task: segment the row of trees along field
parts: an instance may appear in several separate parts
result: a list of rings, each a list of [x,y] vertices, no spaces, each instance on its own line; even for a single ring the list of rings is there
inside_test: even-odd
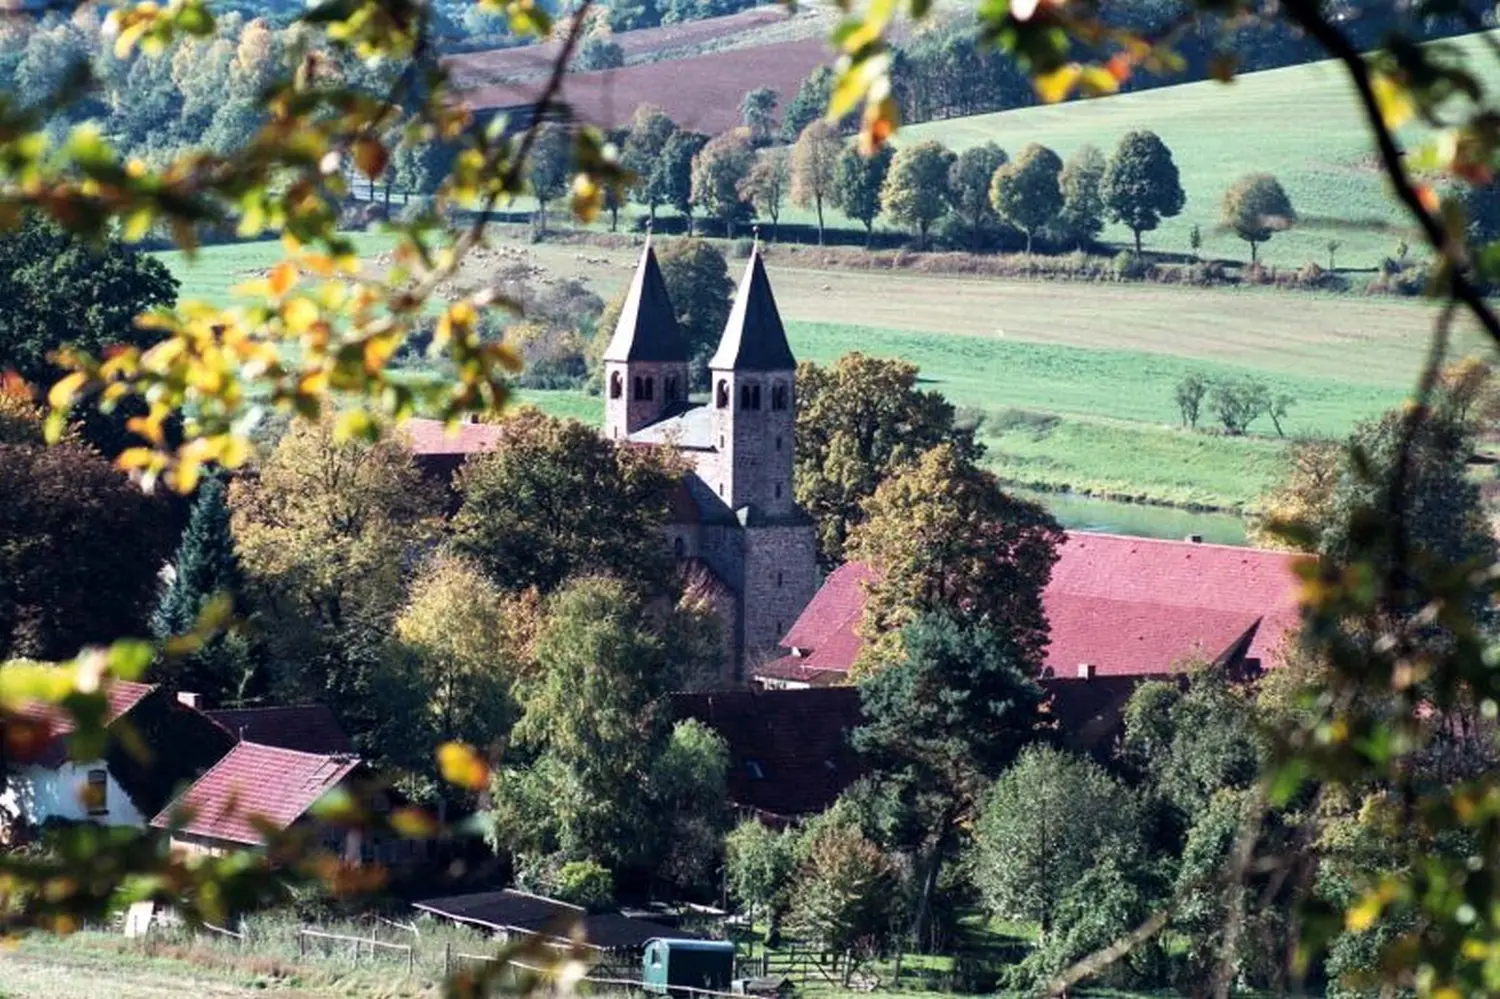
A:
[[[630,126],[615,135],[625,166],[638,178],[629,193],[654,222],[658,208],[670,207],[685,217],[691,230],[696,211],[716,221],[732,237],[736,226],[758,218],[768,223],[768,236],[776,239],[783,209],[789,203],[815,214],[819,242],[823,242],[827,218],[835,212],[863,226],[868,243],[878,218],[912,233],[918,250],[939,244],[978,253],[1020,239],[1028,254],[1039,240],[1058,250],[1091,247],[1108,221],[1130,229],[1139,255],[1144,234],[1181,212],[1187,200],[1170,150],[1154,132],[1138,131],[1125,135],[1109,157],[1094,146],[1083,145],[1065,162],[1049,148],[1032,143],[1013,159],[994,142],[956,153],[931,140],[863,157],[835,126],[819,117],[805,126],[789,146],[775,145],[775,92],[761,88],[747,94],[741,104],[745,125],[712,138],[678,128],[658,107],[638,107]],[[1296,222],[1290,199],[1273,176],[1252,173],[1224,192],[1222,222],[1249,244],[1253,263],[1258,245]],[[566,192],[567,133],[559,125],[541,140],[529,179],[543,210]],[[613,229],[623,205],[612,198],[608,205]]]

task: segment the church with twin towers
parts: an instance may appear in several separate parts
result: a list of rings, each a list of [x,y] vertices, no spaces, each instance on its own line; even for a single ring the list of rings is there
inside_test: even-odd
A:
[[[814,524],[792,497],[797,397],[795,365],[758,245],[751,253],[719,345],[709,362],[709,397],[704,403],[689,400],[689,352],[648,236],[612,337],[604,354],[605,435],[624,444],[675,446],[692,465],[672,503],[665,539],[677,562],[706,588],[724,623],[732,677],[740,679],[761,660],[776,657],[780,640],[810,601],[819,585]]]

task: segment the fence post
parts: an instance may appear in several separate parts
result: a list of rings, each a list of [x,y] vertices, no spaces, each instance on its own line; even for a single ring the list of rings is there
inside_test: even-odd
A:
[[[444,947],[444,961],[443,970],[445,981],[451,973],[451,942],[445,940]]]

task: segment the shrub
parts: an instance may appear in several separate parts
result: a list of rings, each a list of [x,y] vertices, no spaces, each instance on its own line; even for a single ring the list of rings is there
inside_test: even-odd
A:
[[[554,888],[556,897],[564,901],[591,909],[603,908],[611,904],[614,896],[614,888],[612,876],[608,870],[593,860],[567,862],[557,872]]]
[[[1030,433],[1034,439],[1040,440],[1048,436],[1059,423],[1061,418],[1054,414],[1038,412],[1019,408],[1007,408],[993,413],[989,421],[991,428],[997,433],[1020,432]]]
[[[1121,280],[1143,280],[1151,277],[1154,271],[1153,265],[1142,256],[1128,251],[1121,251],[1114,259],[1114,268],[1117,278]]]

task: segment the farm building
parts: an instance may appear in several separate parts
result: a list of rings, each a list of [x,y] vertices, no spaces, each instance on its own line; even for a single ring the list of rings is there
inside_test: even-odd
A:
[[[342,789],[377,812],[390,808],[388,793],[378,789],[363,761],[348,754],[317,754],[240,741],[218,763],[151,820],[151,826],[168,831],[172,848],[188,853],[220,854],[265,844],[264,827],[279,832],[303,823],[317,829],[317,821],[310,813],[314,805],[335,789]],[[430,845],[423,840],[374,837],[359,829],[328,828],[318,830],[322,845],[354,863],[377,861],[387,865],[403,865],[426,859]]]
[[[735,809],[778,826],[825,810],[866,771],[849,743],[849,733],[862,723],[859,689],[846,684],[678,694],[671,699],[674,718],[697,720],[722,737],[729,751],[728,797]],[[1089,679],[1062,677],[1042,679],[1044,724],[1057,731],[1060,741],[1076,750],[1107,757],[1116,745],[1125,706],[1141,678],[1100,676]]]
[[[58,705],[34,703],[6,719],[6,788],[0,796],[0,834],[9,842],[50,820],[89,821],[105,825],[143,827],[180,787],[196,779],[228,751],[233,741],[223,729],[161,687],[116,680],[107,689],[106,729],[117,735],[128,729],[145,751],[144,759],[127,751],[115,737],[101,756],[78,756],[72,743],[73,719]]]
[[[638,975],[645,945],[658,938],[697,939],[697,935],[656,921],[627,914],[619,910],[595,911],[514,888],[414,901],[414,908],[438,917],[484,929],[504,943],[537,936],[561,946],[581,945],[600,955],[599,965],[633,976]]]
[[[238,740],[314,754],[353,754],[353,744],[328,707],[320,703],[288,706],[272,706],[238,709],[210,709],[203,712]]]
[[[1043,677],[1144,677],[1170,675],[1195,658],[1250,674],[1261,671],[1300,621],[1296,589],[1295,554],[1185,541],[1181,542],[1078,532],[1067,535],[1042,598],[1051,633]],[[766,687],[805,687],[844,683],[864,644],[857,631],[873,571],[854,562],[835,570],[781,642],[790,653],[753,671],[754,678]]]

